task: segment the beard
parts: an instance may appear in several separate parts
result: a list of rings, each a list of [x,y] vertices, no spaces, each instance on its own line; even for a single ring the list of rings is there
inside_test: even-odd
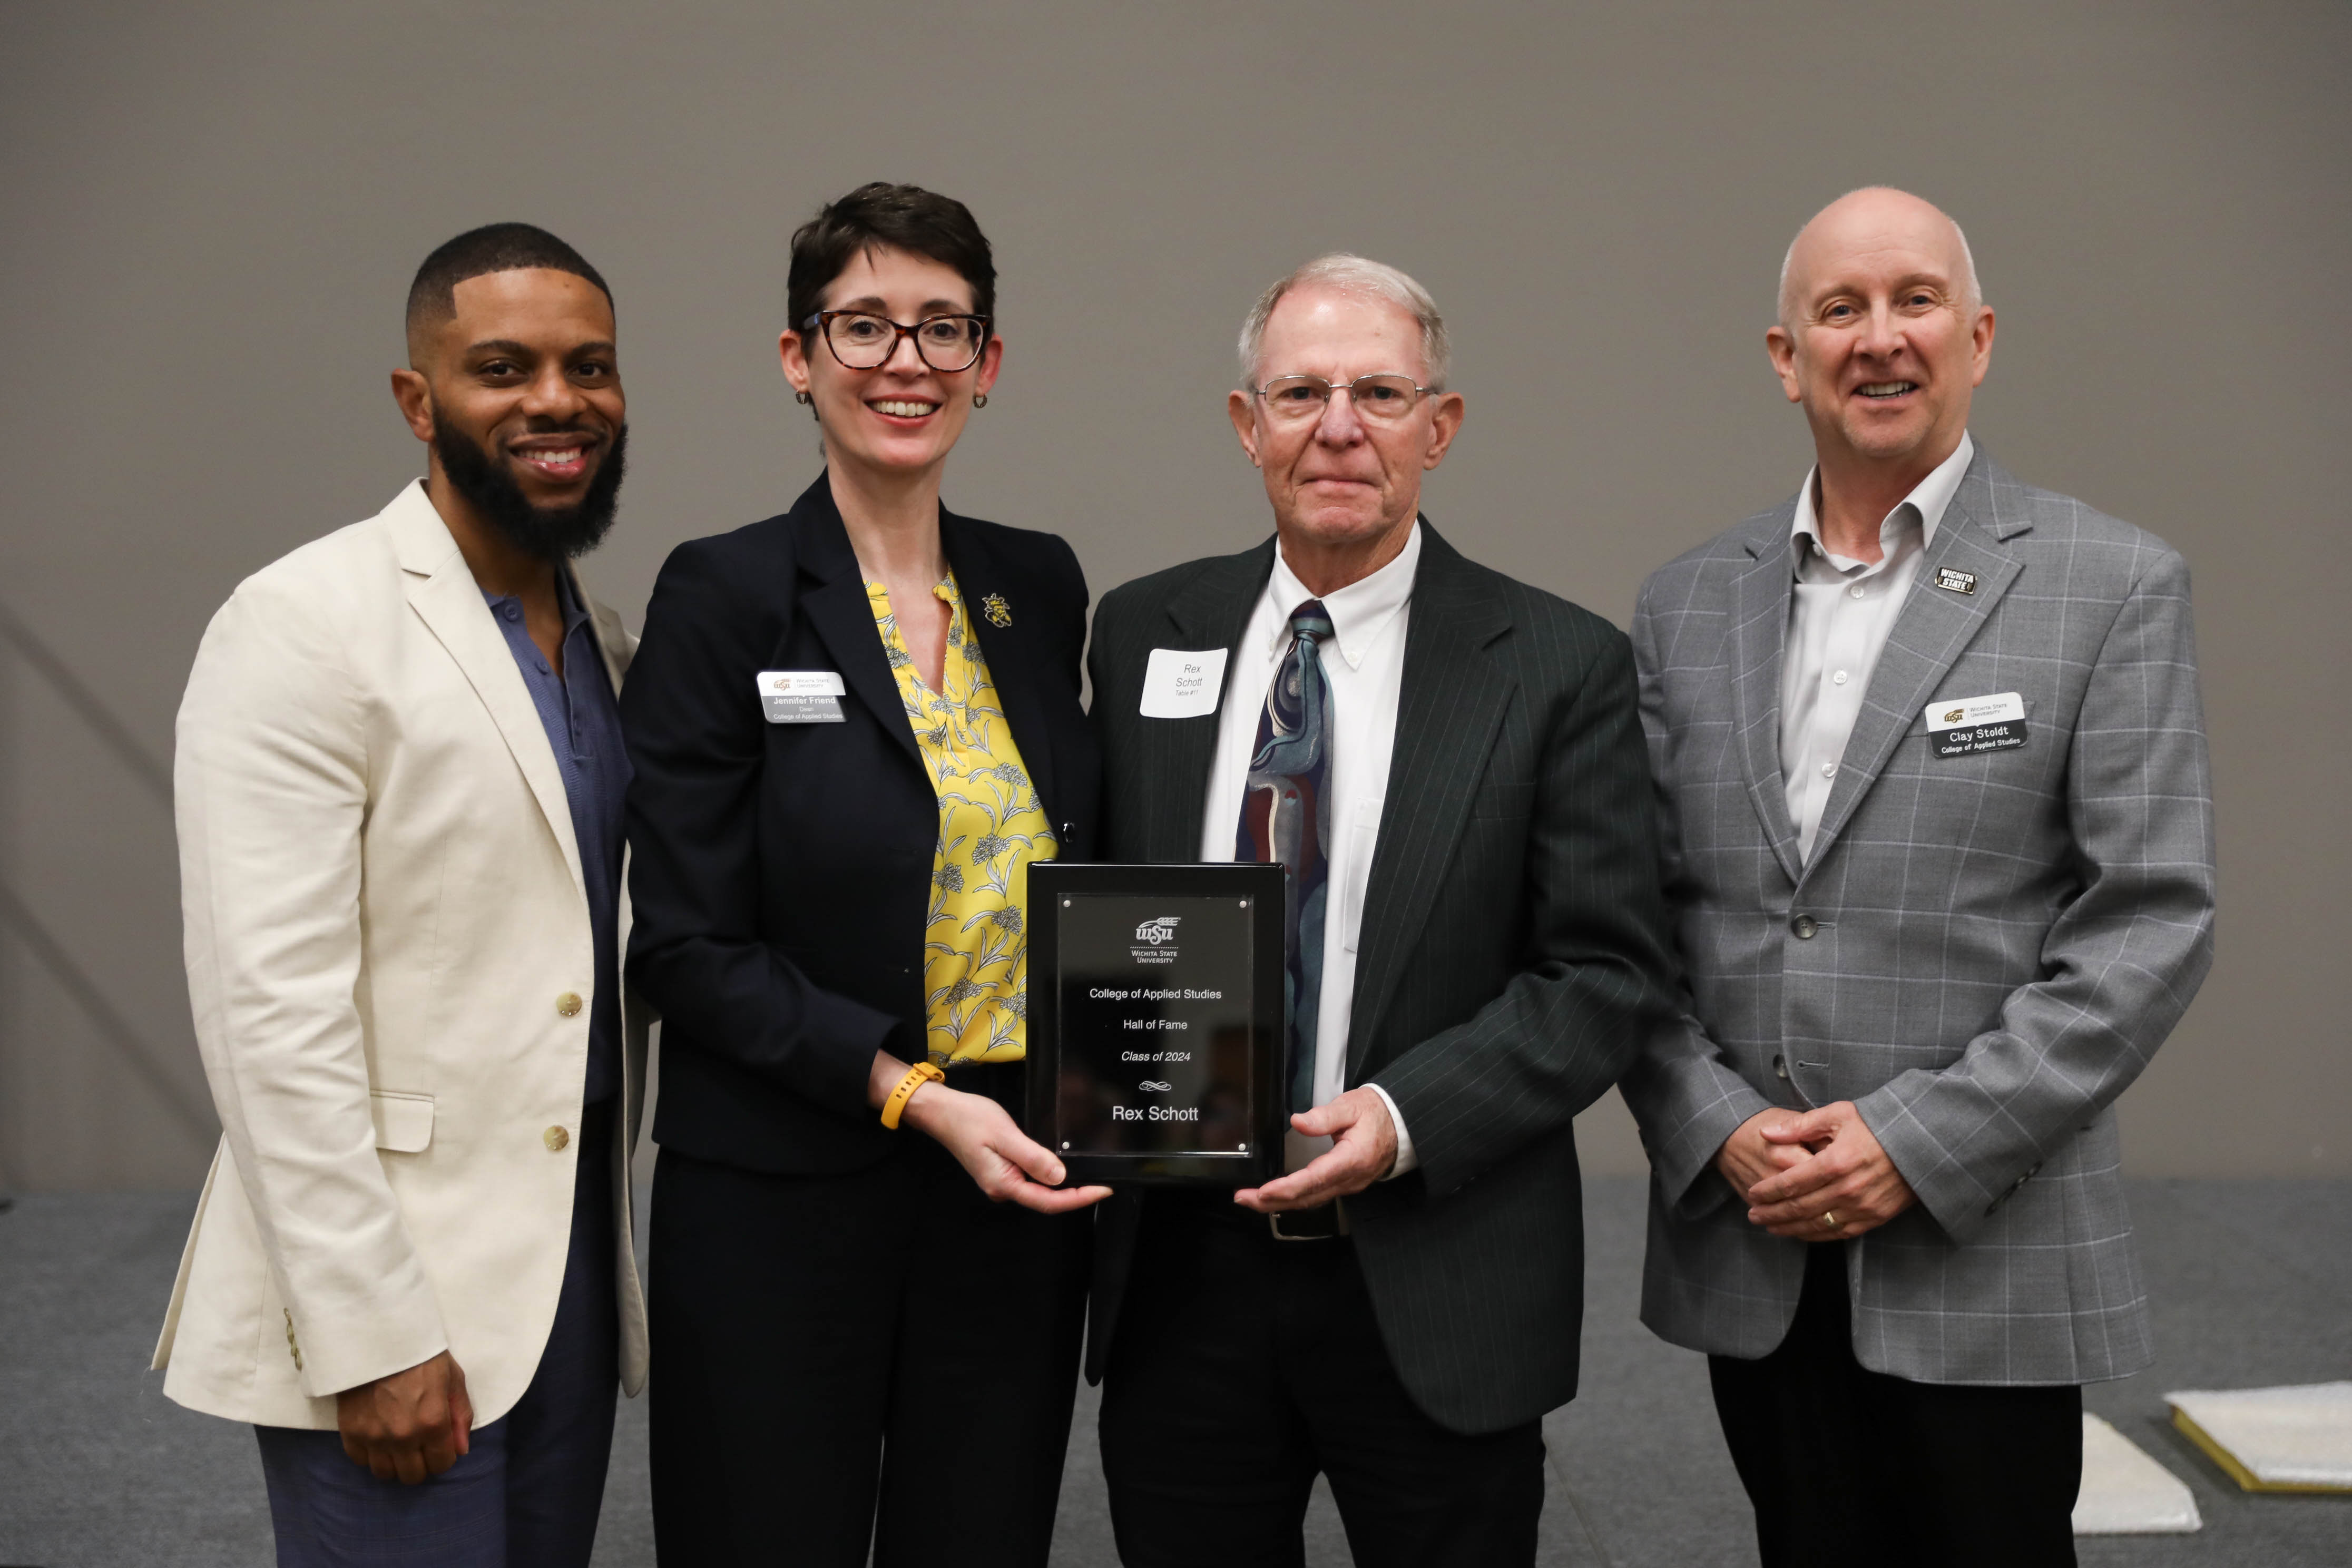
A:
[[[433,446],[452,488],[512,544],[534,558],[558,563],[578,558],[597,548],[614,520],[625,468],[626,426],[618,426],[583,496],[574,504],[551,507],[533,505],[510,474],[492,458],[487,449],[446,420],[436,422]]]

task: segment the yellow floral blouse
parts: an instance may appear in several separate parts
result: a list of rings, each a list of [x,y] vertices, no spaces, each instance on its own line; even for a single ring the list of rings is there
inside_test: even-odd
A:
[[[1007,724],[952,574],[932,590],[950,609],[940,692],[925,685],[901,636],[884,584],[866,583],[886,654],[940,802],[940,826],[924,942],[929,1058],[935,1063],[1021,1060],[1026,1051],[1026,865],[1056,858],[1057,844]]]

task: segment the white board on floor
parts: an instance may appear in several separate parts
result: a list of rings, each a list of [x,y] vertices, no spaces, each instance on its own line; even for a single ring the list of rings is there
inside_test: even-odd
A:
[[[2104,1419],[2084,1413],[2083,1483],[2072,1518],[2074,1535],[2187,1533],[2201,1530],[2201,1518],[2194,1498],[2185,1484]]]
[[[2256,1491],[2352,1491],[2352,1381],[2225,1391],[2184,1391],[2167,1394],[2177,1425],[2246,1489]]]

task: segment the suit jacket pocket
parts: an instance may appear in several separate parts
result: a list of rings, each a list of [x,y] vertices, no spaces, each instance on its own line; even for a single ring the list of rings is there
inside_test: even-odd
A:
[[[435,1117],[435,1100],[433,1096],[377,1090],[370,1093],[371,1110],[375,1131],[375,1145],[380,1150],[397,1152],[418,1152],[429,1146]]]

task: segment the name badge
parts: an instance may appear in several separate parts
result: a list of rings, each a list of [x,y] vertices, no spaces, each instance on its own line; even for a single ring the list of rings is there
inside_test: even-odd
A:
[[[1141,717],[1170,719],[1192,718],[1213,714],[1218,707],[1228,650],[1223,648],[1197,651],[1154,648],[1149,657],[1139,709]]]
[[[2012,692],[1981,697],[1941,700],[1929,704],[1925,711],[1931,744],[1937,757],[1953,758],[2021,747],[2027,742],[2021,695]]]
[[[761,671],[757,677],[757,688],[766,721],[772,724],[845,722],[839,700],[845,689],[839,674],[829,671]]]

